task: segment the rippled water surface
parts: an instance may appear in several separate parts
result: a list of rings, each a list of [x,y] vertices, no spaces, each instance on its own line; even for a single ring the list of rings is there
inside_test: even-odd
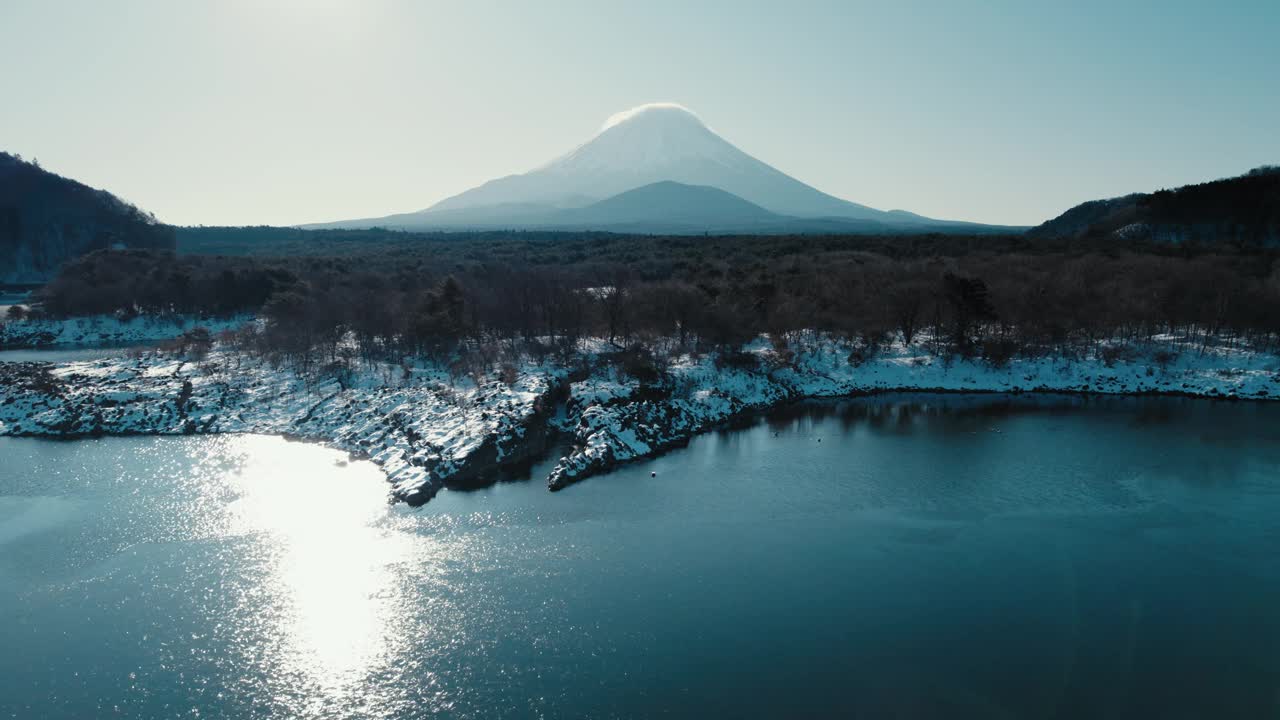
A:
[[[420,511],[386,505],[386,485],[376,467],[328,449],[266,437],[116,438],[71,442],[0,438],[0,717],[292,717],[779,716],[859,711],[875,717],[1272,717],[1280,704],[1280,406],[1167,399],[968,398],[887,397],[795,409],[747,427],[696,438],[688,448],[551,494],[540,483],[547,469],[479,491],[446,491]]]

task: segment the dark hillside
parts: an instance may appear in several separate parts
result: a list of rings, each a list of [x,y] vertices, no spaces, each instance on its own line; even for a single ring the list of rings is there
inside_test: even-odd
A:
[[[1035,238],[1119,238],[1171,243],[1233,244],[1247,246],[1280,246],[1280,167],[1263,166],[1241,176],[1150,193],[1139,193],[1117,198],[1086,202],[1029,231],[1028,235]]]
[[[49,279],[65,261],[92,251],[116,247],[172,249],[176,243],[174,229],[158,222],[155,218],[109,193],[47,171],[15,155],[0,152],[0,283],[38,282]]]

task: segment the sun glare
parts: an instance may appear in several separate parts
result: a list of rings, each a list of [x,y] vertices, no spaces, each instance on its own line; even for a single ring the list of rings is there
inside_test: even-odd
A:
[[[347,465],[340,453],[320,451],[313,446],[285,443],[278,438],[247,436],[236,439],[248,459],[233,481],[242,494],[231,508],[237,520],[237,532],[260,536],[269,546],[271,580],[268,585],[279,635],[283,637],[290,674],[306,677],[330,692],[358,682],[386,656],[394,644],[394,612],[400,601],[394,566],[413,554],[415,537],[379,526],[378,520],[388,513],[383,483],[371,465],[365,473]]]

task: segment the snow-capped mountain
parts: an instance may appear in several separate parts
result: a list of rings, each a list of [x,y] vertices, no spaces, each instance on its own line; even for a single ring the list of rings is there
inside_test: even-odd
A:
[[[805,217],[828,216],[879,219],[887,213],[835,198],[799,181],[750,156],[708,128],[695,114],[680,105],[661,103],[641,106],[611,117],[595,137],[571,151],[527,173],[497,179],[436,204],[431,211],[513,203],[534,203],[565,207],[581,205],[650,184],[665,181],[719,188],[778,214]]]
[[[736,197],[738,204],[717,196],[716,208],[756,206],[771,215],[767,223],[757,217],[750,226],[762,232],[884,232],[1004,230],[1008,228],[934,220],[900,210],[882,211],[828,195],[747,154],[710,129],[696,114],[678,104],[656,102],[613,115],[593,138],[569,152],[526,173],[499,178],[446,199],[423,211],[377,218],[304,226],[312,228],[356,228],[378,226],[408,229],[509,228],[578,228],[610,230],[626,224],[629,231],[646,224],[649,231],[673,231],[671,207],[716,197],[705,190],[714,189]],[[698,225],[678,224],[689,231],[744,232],[743,216],[736,212],[718,220],[711,211],[698,213]],[[664,188],[661,192],[646,192],[639,197],[654,199],[646,219],[637,217],[638,197],[631,197],[624,203],[608,203],[609,198],[652,185]],[[608,208],[627,206],[627,217],[611,217]],[[691,196],[676,200],[678,193]],[[590,213],[574,212],[591,207]]]

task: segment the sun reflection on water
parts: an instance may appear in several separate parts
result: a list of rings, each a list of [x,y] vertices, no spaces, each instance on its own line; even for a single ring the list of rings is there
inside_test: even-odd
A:
[[[323,716],[328,709],[357,702],[369,675],[387,673],[401,645],[404,629],[398,620],[415,587],[404,577],[411,558],[419,565],[435,543],[427,538],[396,528],[394,512],[387,507],[385,486],[376,468],[364,463],[348,465],[339,453],[269,437],[245,436],[232,439],[222,451],[240,459],[224,466],[224,480],[237,497],[229,505],[228,535],[251,537],[265,573],[260,586],[240,595],[241,618],[255,618],[260,629],[245,639],[245,661],[259,666],[277,687],[266,688],[300,715]]]

